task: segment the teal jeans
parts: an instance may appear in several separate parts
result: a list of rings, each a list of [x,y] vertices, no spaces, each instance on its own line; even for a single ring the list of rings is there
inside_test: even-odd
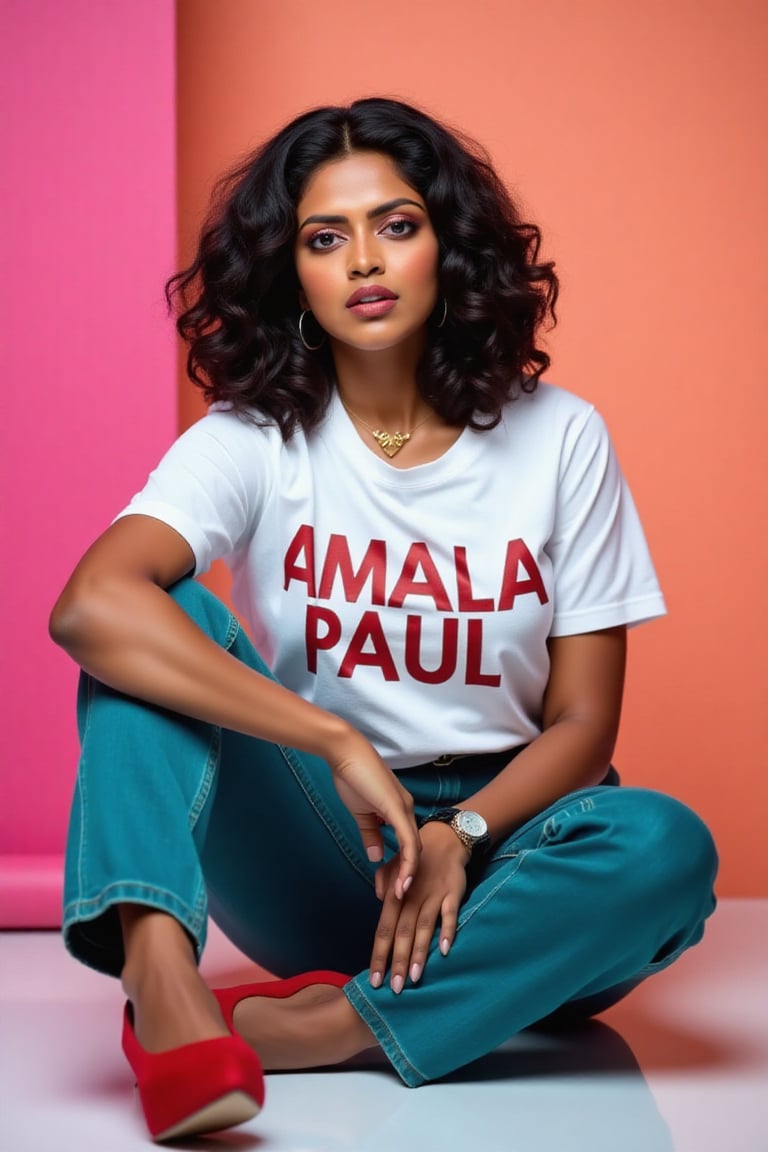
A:
[[[380,907],[374,891],[374,868],[367,860],[354,822],[337,797],[327,764],[315,757],[180,716],[115,692],[84,674],[79,687],[78,710],[82,752],[73,802],[66,859],[64,936],[69,949],[80,961],[118,976],[124,959],[117,907],[122,902],[138,903],[170,913],[184,926],[200,955],[204,946],[208,913],[245,955],[280,977],[319,967],[352,974],[344,993],[369,1027],[404,1083],[412,1087],[434,1080],[487,1053],[516,1032],[554,1014],[587,1015],[606,1007],[699,940],[714,903],[712,888],[718,862],[711,836],[698,817],[675,799],[644,789],[598,786],[567,795],[504,839],[470,881],[453,947],[444,958],[435,939],[421,981],[395,996],[387,984],[374,990],[368,982],[368,963]],[[269,671],[230,611],[195,581],[183,580],[170,593],[197,624],[237,658],[268,676]],[[460,758],[448,766],[410,769],[398,775],[414,796],[417,816],[464,799],[486,784],[487,775],[464,769]]]

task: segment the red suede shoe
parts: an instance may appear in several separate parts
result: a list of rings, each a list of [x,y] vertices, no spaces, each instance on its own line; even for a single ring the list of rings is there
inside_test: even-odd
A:
[[[264,1100],[264,1082],[261,1064],[252,1049],[237,1035],[206,1040],[157,1053],[147,1052],[139,1043],[134,1032],[132,1007],[128,1002],[125,1007],[122,1040],[123,1050],[134,1073],[145,1118],[152,1139],[160,1141],[220,1130],[248,1121],[260,1111]]]
[[[307,987],[315,985],[328,985],[340,988],[349,982],[350,976],[336,972],[319,970],[305,973],[286,979],[278,979],[212,990],[218,1001],[228,1027],[234,1031],[233,1017],[235,1008],[241,1000],[255,996],[271,998],[286,998]]]

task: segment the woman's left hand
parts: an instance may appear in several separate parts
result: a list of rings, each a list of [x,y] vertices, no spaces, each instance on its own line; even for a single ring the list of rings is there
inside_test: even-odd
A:
[[[380,987],[389,963],[391,988],[399,994],[409,976],[414,984],[421,976],[438,920],[440,924],[440,952],[446,956],[455,938],[459,909],[467,887],[466,867],[471,854],[448,825],[432,821],[421,828],[422,852],[418,871],[403,897],[396,896],[395,885],[400,863],[398,854],[379,868],[375,878],[376,893],[383,905],[374,940],[370,969],[370,982],[373,987]]]

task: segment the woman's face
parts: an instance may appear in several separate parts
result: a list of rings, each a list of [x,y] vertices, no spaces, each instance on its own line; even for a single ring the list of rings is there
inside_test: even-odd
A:
[[[338,160],[329,161],[315,170],[297,207],[298,227],[295,255],[296,267],[302,291],[301,307],[308,307],[332,340],[364,351],[388,349],[423,333],[438,296],[438,243],[421,196],[402,179],[390,157],[376,152],[358,152]]]

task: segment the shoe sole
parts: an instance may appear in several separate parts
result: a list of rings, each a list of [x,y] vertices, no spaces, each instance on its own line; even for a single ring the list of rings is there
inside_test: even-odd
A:
[[[153,1140],[160,1142],[188,1136],[217,1131],[243,1123],[255,1117],[260,1112],[260,1107],[254,1099],[241,1090],[229,1093],[180,1121],[161,1133],[153,1136]]]

